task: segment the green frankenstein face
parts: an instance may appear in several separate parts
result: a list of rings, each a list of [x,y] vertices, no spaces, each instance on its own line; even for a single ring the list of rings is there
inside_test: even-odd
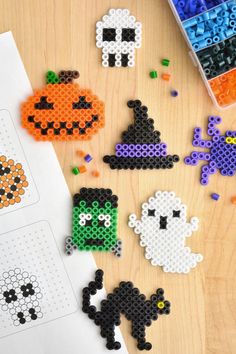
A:
[[[111,189],[103,189],[81,188],[79,193],[74,195],[73,202],[73,216],[72,239],[73,244],[77,246],[79,250],[94,251],[94,250],[103,251],[110,251],[113,246],[115,246],[117,239],[117,218],[118,212],[117,208],[118,204],[118,197],[112,194]]]

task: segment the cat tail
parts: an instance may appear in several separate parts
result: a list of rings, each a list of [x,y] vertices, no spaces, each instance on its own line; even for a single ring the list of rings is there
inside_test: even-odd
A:
[[[94,320],[97,312],[97,307],[90,304],[91,296],[95,295],[97,292],[97,290],[99,290],[103,288],[103,271],[100,269],[98,269],[95,273],[95,281],[91,281],[88,285],[87,287],[83,288],[83,296],[82,309],[84,313],[87,313],[89,318]]]

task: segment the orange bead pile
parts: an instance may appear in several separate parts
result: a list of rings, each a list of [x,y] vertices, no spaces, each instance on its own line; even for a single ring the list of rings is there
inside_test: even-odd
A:
[[[88,89],[83,89],[73,82],[65,83],[65,79],[62,83],[48,83],[44,88],[34,91],[33,96],[29,97],[27,101],[23,103],[21,108],[22,120],[22,124],[36,140],[49,141],[58,140],[62,141],[75,140],[89,140],[98,130],[104,126],[104,103]]]
[[[216,98],[217,102],[221,107],[225,107],[230,105],[236,102],[236,69],[233,70],[228,72],[209,81],[212,90]]]
[[[1,155],[0,158],[0,209],[7,207],[16,203],[21,203],[21,196],[25,193],[25,189],[28,185],[28,183],[21,164],[20,163],[16,163],[11,159],[7,160],[6,156]]]

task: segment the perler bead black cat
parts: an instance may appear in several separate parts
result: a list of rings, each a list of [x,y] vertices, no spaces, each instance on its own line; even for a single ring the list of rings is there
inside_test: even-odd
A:
[[[120,282],[119,287],[115,288],[113,292],[107,295],[107,299],[101,301],[101,311],[97,311],[97,308],[90,303],[91,296],[96,294],[96,291],[103,288],[103,271],[99,269],[95,273],[95,281],[91,281],[83,290],[83,312],[87,313],[90,319],[94,320],[95,324],[101,328],[100,335],[107,340],[106,348],[110,350],[114,349],[117,350],[121,348],[121,343],[115,340],[115,326],[120,326],[120,315],[124,314],[127,320],[131,321],[132,325],[132,330],[131,334],[137,341],[137,348],[140,350],[150,350],[152,347],[151,343],[146,342],[145,333],[145,327],[151,325],[152,321],[157,320],[159,314],[170,314],[170,302],[164,299],[164,290],[160,288],[156,290],[155,294],[151,295],[150,299],[147,301],[145,295],[141,294],[138,288],[135,288],[132,282]]]
[[[141,100],[130,100],[127,104],[129,108],[133,108],[134,112],[134,124],[128,126],[128,130],[123,132],[122,137],[122,143],[116,144],[116,155],[109,156],[109,155],[104,156],[103,161],[109,164],[111,169],[169,169],[173,167],[175,163],[179,161],[179,155],[167,155],[167,145],[161,142],[160,135],[162,134],[158,131],[154,130],[154,120],[148,117],[148,108],[142,105]]]

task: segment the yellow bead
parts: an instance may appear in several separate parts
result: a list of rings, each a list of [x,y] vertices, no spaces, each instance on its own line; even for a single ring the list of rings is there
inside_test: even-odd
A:
[[[157,304],[157,306],[159,309],[163,309],[164,307],[165,306],[163,301],[159,301]]]

